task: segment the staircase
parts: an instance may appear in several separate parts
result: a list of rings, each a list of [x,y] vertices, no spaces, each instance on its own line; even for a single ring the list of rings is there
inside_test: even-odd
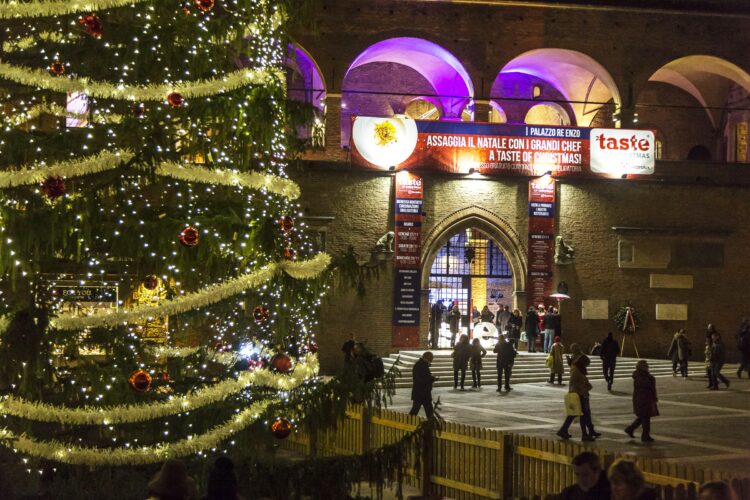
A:
[[[549,369],[545,367],[546,353],[535,353],[519,352],[515,360],[511,379],[512,384],[529,383],[545,383],[549,378]],[[424,351],[402,351],[383,359],[386,372],[398,360],[398,367],[401,374],[396,380],[396,388],[410,388],[412,384],[412,367]],[[434,387],[453,387],[452,359],[450,350],[433,350],[434,358],[430,368],[433,375],[440,378],[435,382]],[[483,359],[483,367],[481,372],[483,385],[492,386],[496,385],[497,375],[495,354],[488,352]],[[615,379],[630,378],[632,373],[639,358],[624,358],[618,358],[615,374]],[[670,360],[656,360],[648,359],[649,371],[655,376],[672,375],[672,364]],[[588,379],[593,380],[603,380],[602,363],[598,357],[590,356],[591,364],[588,369]],[[690,373],[703,373],[703,363],[691,363]],[[466,387],[471,387],[471,373],[467,368]],[[562,383],[567,384],[569,370],[566,365]]]

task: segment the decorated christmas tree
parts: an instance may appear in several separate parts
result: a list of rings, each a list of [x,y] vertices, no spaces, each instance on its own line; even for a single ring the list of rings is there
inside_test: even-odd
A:
[[[8,455],[35,472],[48,463],[62,467],[119,467],[160,463],[169,458],[197,459],[257,441],[259,434],[284,438],[304,416],[305,401],[316,393],[316,314],[323,288],[319,277],[329,264],[328,256],[315,250],[306,238],[295,201],[300,189],[285,174],[286,115],[283,62],[287,44],[283,27],[294,5],[268,0],[93,0],[83,3],[49,0],[1,3],[0,88],[2,92],[0,147],[0,324],[0,443]]]

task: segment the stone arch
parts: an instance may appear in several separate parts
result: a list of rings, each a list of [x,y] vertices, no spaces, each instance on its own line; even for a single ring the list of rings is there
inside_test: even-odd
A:
[[[527,247],[523,244],[520,236],[510,224],[498,215],[482,207],[476,205],[472,205],[452,213],[436,224],[427,234],[424,240],[421,258],[422,265],[421,284],[423,290],[429,289],[429,277],[432,264],[439,250],[447,243],[450,238],[460,231],[469,228],[477,228],[483,232],[496,243],[503,252],[513,274],[513,286],[515,295],[523,294],[526,290],[527,274]]]
[[[528,111],[523,122],[533,125],[543,125],[566,126],[570,126],[570,117],[565,109],[557,103],[551,102],[542,102],[531,107]]]
[[[308,51],[296,43],[290,43],[288,47],[286,64],[292,71],[295,75],[299,75],[302,79],[302,86],[290,86],[290,82],[287,83],[288,88],[296,89],[298,87],[302,93],[310,94],[305,96],[305,102],[309,102],[317,109],[324,111],[326,94],[326,82],[318,64]]]
[[[412,96],[433,97],[443,120],[461,120],[474,98],[474,88],[470,77],[463,65],[451,52],[439,45],[426,39],[411,37],[395,37],[379,41],[363,50],[353,61],[344,75],[341,85],[341,146],[348,146],[352,115],[389,116],[403,113]]]
[[[532,89],[536,85],[542,85],[541,100],[558,101],[565,108],[570,107],[568,115],[576,126],[587,127],[603,109],[617,110],[622,105],[620,94],[614,79],[602,65],[590,56],[574,50],[554,48],[543,48],[528,51],[509,61],[499,72],[492,86],[491,98],[500,100],[504,103],[511,122],[521,122],[529,107],[537,103]],[[516,113],[509,112],[508,107],[503,98],[515,103],[514,106],[520,108]]]

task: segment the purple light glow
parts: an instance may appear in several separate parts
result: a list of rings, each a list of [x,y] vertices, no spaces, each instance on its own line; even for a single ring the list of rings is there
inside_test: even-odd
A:
[[[578,125],[587,126],[595,115],[590,110],[598,104],[612,100],[617,108],[622,103],[615,81],[604,67],[588,55],[573,50],[547,48],[529,51],[511,60],[500,72],[498,80],[508,73],[520,73],[530,75],[540,79],[555,87],[568,101],[581,101],[571,105]]]
[[[382,62],[396,63],[412,68],[423,76],[433,88],[445,113],[445,117],[459,116],[473,96],[473,86],[466,70],[456,57],[440,46],[428,41],[416,38],[403,37],[385,40],[372,45],[364,51],[356,58],[347,71],[347,75],[355,68],[369,63]]]
[[[319,68],[317,64],[313,59],[308,52],[298,45],[290,44],[288,48],[288,55],[287,64],[301,75],[302,79],[299,85],[295,85],[295,87],[300,87],[304,85],[305,90],[312,90],[312,99],[311,104],[316,108],[322,111],[324,108],[324,102],[326,95],[326,86]]]

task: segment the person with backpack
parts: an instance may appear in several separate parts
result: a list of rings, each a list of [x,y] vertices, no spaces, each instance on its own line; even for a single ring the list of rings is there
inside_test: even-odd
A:
[[[606,381],[608,390],[611,391],[613,384],[617,358],[620,353],[620,347],[616,341],[614,340],[612,332],[608,332],[607,337],[602,341],[599,356],[602,361],[603,374]]]
[[[742,372],[747,370],[749,379],[750,377],[750,322],[744,318],[737,336],[737,345],[740,355],[740,365],[737,371],[737,377],[742,379]]]

